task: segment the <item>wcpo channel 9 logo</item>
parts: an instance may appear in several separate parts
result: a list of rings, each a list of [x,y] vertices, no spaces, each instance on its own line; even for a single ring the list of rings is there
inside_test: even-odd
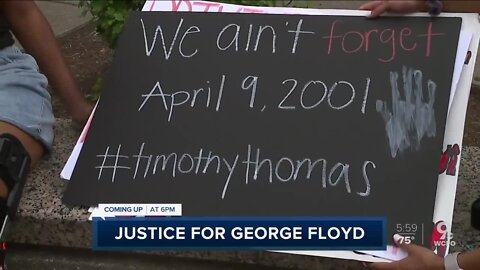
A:
[[[452,247],[456,245],[457,244],[453,239],[453,233],[448,230],[448,228],[447,224],[443,221],[438,221],[434,226],[430,243],[430,245],[432,249],[436,254],[440,256],[444,256],[448,254],[449,247],[452,246]]]

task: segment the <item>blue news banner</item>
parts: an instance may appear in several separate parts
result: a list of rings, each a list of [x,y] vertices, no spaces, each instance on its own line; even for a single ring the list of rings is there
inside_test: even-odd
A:
[[[196,250],[200,249],[217,250],[245,250],[249,249],[274,250],[386,250],[386,218],[261,218],[200,218],[178,217],[165,217],[161,218],[93,218],[93,248],[97,250]]]

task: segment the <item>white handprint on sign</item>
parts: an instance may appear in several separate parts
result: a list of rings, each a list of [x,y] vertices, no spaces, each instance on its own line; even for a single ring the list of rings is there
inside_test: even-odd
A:
[[[376,100],[376,109],[382,116],[385,122],[386,135],[387,134],[392,157],[395,158],[399,151],[402,152],[407,149],[419,150],[422,138],[426,136],[433,137],[436,135],[436,130],[435,111],[433,107],[435,100],[436,84],[432,81],[428,79],[427,86],[427,95],[424,102],[423,93],[423,76],[422,71],[408,68],[404,66],[402,71],[403,75],[403,85],[404,99],[401,97],[398,85],[399,72],[390,72],[390,81],[392,93],[392,111],[390,111],[386,101]]]

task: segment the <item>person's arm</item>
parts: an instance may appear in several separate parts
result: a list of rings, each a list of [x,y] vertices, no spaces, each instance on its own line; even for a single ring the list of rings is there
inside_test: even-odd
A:
[[[438,256],[432,251],[426,248],[414,245],[409,245],[400,243],[398,237],[393,237],[397,245],[408,253],[408,257],[399,261],[388,263],[374,263],[370,264],[370,268],[378,270],[445,270],[444,258]],[[459,267],[464,270],[476,270],[480,269],[480,248],[472,251],[460,254],[457,258],[457,262]]]
[[[465,270],[480,269],[480,248],[466,253],[460,253],[457,259],[458,264],[461,268]]]
[[[399,13],[403,14],[417,12],[423,12],[427,11],[427,5],[425,0],[399,0],[391,1],[386,0],[382,1],[371,1],[359,7],[363,10],[372,10],[368,17],[372,18],[377,17],[381,15],[386,12]],[[443,0],[443,7],[442,11],[446,12],[475,13],[480,13],[480,1],[467,1],[451,0],[447,1]]]
[[[462,12],[471,13],[480,13],[480,1],[463,1],[451,0],[449,1],[443,1],[443,11],[448,12],[455,12],[464,13]]]
[[[13,32],[27,52],[35,58],[41,70],[47,77],[52,88],[59,96],[74,121],[80,124],[84,124],[88,118],[92,108],[92,106],[86,102],[73,79],[62,55],[52,30],[49,24],[41,12],[33,1],[10,1],[0,1],[0,8],[2,12],[7,19]]]

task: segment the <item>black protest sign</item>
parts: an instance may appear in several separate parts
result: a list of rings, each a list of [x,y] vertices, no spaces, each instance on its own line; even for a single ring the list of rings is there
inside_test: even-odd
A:
[[[185,216],[387,216],[391,233],[396,225],[413,224],[431,231],[439,164],[456,52],[461,24],[461,18],[388,18],[369,20],[362,17],[336,16],[137,12],[131,15],[122,36],[86,141],[64,198],[65,203],[72,205],[93,205],[99,203],[182,203]]]

